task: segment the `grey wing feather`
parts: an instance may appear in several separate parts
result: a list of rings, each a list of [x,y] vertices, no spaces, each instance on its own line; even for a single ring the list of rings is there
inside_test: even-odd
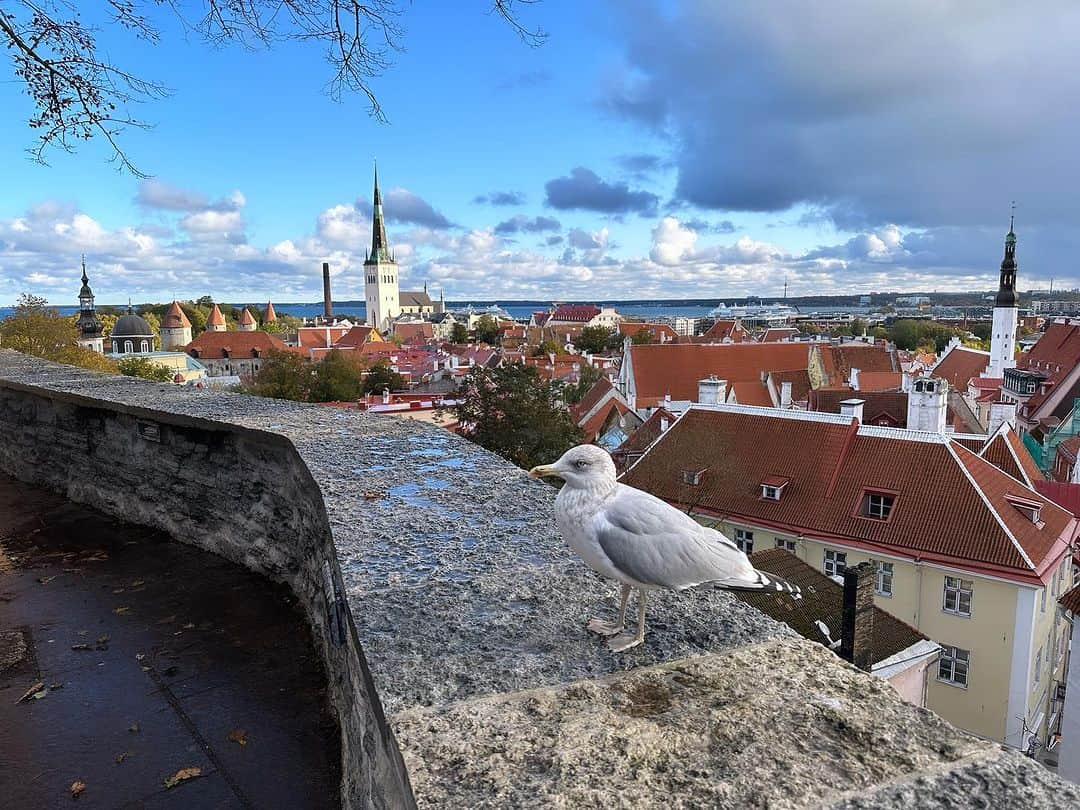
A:
[[[629,487],[622,486],[597,516],[593,525],[600,546],[616,568],[639,583],[663,588],[680,589],[708,582],[738,583],[756,581],[757,574],[747,558],[731,541],[720,533],[699,524],[687,515],[651,495]]]

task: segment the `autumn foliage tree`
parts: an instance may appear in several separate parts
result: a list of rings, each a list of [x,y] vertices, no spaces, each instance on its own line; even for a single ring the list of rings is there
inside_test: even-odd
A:
[[[457,392],[457,403],[453,411],[466,436],[476,443],[526,469],[556,459],[569,448],[583,441],[583,436],[561,403],[559,394],[548,380],[541,378],[534,367],[521,365],[506,365],[497,368],[475,367],[466,375]]]
[[[47,306],[47,299],[24,293],[18,299],[13,315],[0,322],[0,346],[53,361],[104,372],[116,372],[117,367],[114,361],[96,352],[79,346],[77,342],[77,334],[72,319],[60,316],[56,310]]]

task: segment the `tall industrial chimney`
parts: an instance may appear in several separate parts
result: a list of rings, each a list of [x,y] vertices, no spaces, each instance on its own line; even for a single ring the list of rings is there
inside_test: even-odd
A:
[[[328,262],[324,262],[322,266],[323,278],[324,300],[324,316],[326,320],[331,320],[333,316],[333,312],[330,281],[330,271]]]

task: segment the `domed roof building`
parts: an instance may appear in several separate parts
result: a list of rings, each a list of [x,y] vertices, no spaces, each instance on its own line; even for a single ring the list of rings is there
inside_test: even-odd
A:
[[[111,333],[110,338],[113,354],[149,353],[155,350],[155,341],[156,337],[150,324],[143,318],[136,314],[129,302],[128,313],[118,319]]]

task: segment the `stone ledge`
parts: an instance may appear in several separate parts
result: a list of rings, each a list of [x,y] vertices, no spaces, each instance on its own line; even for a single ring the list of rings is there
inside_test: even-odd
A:
[[[854,669],[821,646],[798,640],[777,640],[566,685],[468,701],[436,709],[403,711],[391,718],[420,807],[505,807],[509,806],[628,807],[706,806],[731,808],[828,806],[846,790],[869,791],[882,782],[957,763],[979,753],[1003,754],[999,747],[961,732],[931,712],[904,703],[888,684]]]

